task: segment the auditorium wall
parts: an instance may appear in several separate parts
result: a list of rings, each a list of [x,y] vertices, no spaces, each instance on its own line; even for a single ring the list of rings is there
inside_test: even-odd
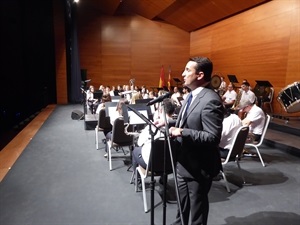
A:
[[[274,87],[275,91],[273,106],[275,113],[286,114],[283,108],[277,100],[278,94],[300,79],[300,24],[300,0],[274,0],[194,32],[188,33],[173,26],[165,23],[152,21],[136,15],[128,16],[100,16],[95,12],[78,11],[78,38],[80,57],[80,64],[82,69],[87,69],[87,77],[96,88],[101,84],[107,85],[128,84],[130,79],[136,78],[136,85],[145,85],[149,87],[158,87],[160,68],[164,66],[165,78],[167,82],[168,68],[170,64],[172,77],[180,78],[188,56],[203,55],[209,56],[214,61],[214,73],[225,76],[228,83],[227,74],[235,74],[240,82],[244,79],[248,80],[253,88],[256,84],[256,80],[268,80]],[[67,103],[65,81],[65,49],[56,47],[57,95],[58,103]],[[56,37],[56,43],[59,43],[59,47],[63,47],[63,23],[61,22],[55,29],[61,34],[60,39]],[[298,116],[299,112],[291,114]],[[176,85],[173,80],[171,85]]]
[[[300,80],[300,1],[296,0],[275,0],[262,5],[197,31],[191,33],[190,56],[201,55],[208,55],[213,61],[215,66],[214,71],[224,76],[228,82],[227,74],[235,74],[240,83],[244,78],[248,80],[253,88],[256,84],[256,80],[267,80],[274,86],[275,92],[273,106],[275,113],[282,114],[286,114],[284,109],[277,99],[278,94],[285,90],[291,90],[295,89],[293,83]],[[298,101],[292,101],[291,106],[292,108]],[[290,113],[289,115],[299,116],[299,113]]]
[[[159,83],[159,79],[161,67],[164,67],[166,82],[170,65],[172,77],[180,77],[186,61],[189,56],[189,33],[170,25],[164,23],[151,21],[139,16],[124,16],[120,17],[116,16],[112,17],[99,16],[95,15],[83,16],[79,13],[78,20],[78,33],[79,41],[80,63],[82,68],[87,69],[87,78],[91,80],[90,84],[93,84],[97,89],[101,84],[108,85],[129,84],[129,80],[135,78],[137,86],[144,85],[148,87],[157,87]]]
[[[129,80],[135,78],[137,86],[145,85],[150,89],[153,87],[158,87],[161,68],[163,66],[165,73],[165,85],[167,83],[169,68],[171,69],[172,85],[176,85],[172,78],[180,78],[185,64],[189,56],[190,34],[176,27],[165,23],[152,21],[136,15],[128,16],[100,16],[96,13],[88,12],[78,8],[77,24],[78,30],[78,39],[80,64],[81,68],[87,70],[87,79],[92,79],[87,85],[94,85],[97,89],[101,84],[108,85],[129,84]],[[58,98],[58,103],[67,104],[66,89],[66,82],[62,79],[65,75],[66,63],[64,57],[65,53],[64,44],[64,36],[63,23],[57,23],[56,31],[59,35],[56,41],[59,47],[56,47],[57,82]]]

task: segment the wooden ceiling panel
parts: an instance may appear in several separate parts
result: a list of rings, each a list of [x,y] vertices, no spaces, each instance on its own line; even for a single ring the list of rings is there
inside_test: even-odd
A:
[[[91,9],[99,11],[99,13],[106,15],[114,15],[119,6],[122,1],[120,0],[80,0],[78,4],[79,4],[79,7],[83,6],[88,7]]]
[[[151,20],[153,19],[159,14],[175,2],[176,0],[130,0],[123,0],[122,4],[127,4],[127,7],[131,9],[133,12],[146,18]]]
[[[151,20],[158,20],[166,22],[186,31],[191,32],[234,15],[261,4],[268,2],[269,0],[243,0],[239,1],[227,0],[80,0],[79,4],[87,6],[91,9],[96,10],[101,14],[111,15],[112,16],[116,15],[120,16],[121,15],[136,14]]]
[[[267,0],[246,0],[242,1],[222,0],[201,0],[203,1],[195,0],[191,0],[187,1],[179,0],[173,7],[166,10],[158,16],[165,21],[189,32],[202,28],[208,25],[221,20],[229,17],[250,8],[255,6],[261,3],[267,2]]]

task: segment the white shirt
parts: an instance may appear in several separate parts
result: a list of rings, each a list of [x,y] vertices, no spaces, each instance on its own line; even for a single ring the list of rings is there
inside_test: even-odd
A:
[[[250,121],[251,121],[251,123],[249,127],[249,132],[252,133],[259,135],[261,135],[262,134],[265,122],[265,115],[262,109],[256,105],[254,104],[247,114],[245,121],[246,119]]]
[[[218,89],[219,90],[226,90],[227,85],[225,81],[223,80],[220,85]]]
[[[254,103],[256,98],[255,93],[250,90],[246,91],[248,92],[244,91],[243,91],[241,96],[240,103],[242,106],[242,103],[248,101],[248,100],[252,103]]]
[[[232,141],[235,135],[237,130],[242,126],[242,122],[240,118],[235,114],[231,114],[231,115],[225,118],[224,119],[222,125],[223,123],[223,126],[220,143],[219,146],[224,149],[230,149],[232,145]]]
[[[177,93],[173,93],[171,97],[172,100],[178,105],[180,105],[180,103],[179,103],[177,98],[180,97],[181,97],[181,93],[179,92],[175,92]]]
[[[118,118],[123,118],[122,114],[121,116],[119,112],[120,111],[115,110],[117,111],[113,111],[112,115],[110,115],[110,122],[112,126],[114,125],[114,121]]]
[[[236,100],[237,94],[234,90],[229,91],[228,89],[223,96],[224,98],[225,96],[225,100],[223,100],[227,103],[229,103],[235,100]]]
[[[140,134],[137,142],[138,146],[142,146],[141,154],[143,159],[146,164],[148,164],[151,150],[151,136],[149,132],[149,125],[147,125],[142,131]],[[164,133],[163,133],[160,131],[158,131],[154,137],[154,140],[160,137],[164,137]],[[151,125],[151,129],[154,133],[156,131],[156,127],[152,126]]]

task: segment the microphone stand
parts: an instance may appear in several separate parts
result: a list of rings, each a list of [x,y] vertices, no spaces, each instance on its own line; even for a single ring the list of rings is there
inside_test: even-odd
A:
[[[144,120],[149,127],[149,133],[151,136],[151,151],[150,155],[151,163],[153,160],[153,156],[152,152],[154,148],[154,138],[157,133],[160,129],[153,124],[148,118],[144,118],[144,116],[133,108],[132,108],[128,105],[126,106],[130,109],[143,120]],[[154,225],[154,196],[155,184],[154,175],[151,171],[151,182],[150,180],[151,195],[150,200],[151,198],[151,215],[150,217],[151,223],[149,224]],[[153,170],[153,163],[152,162],[150,167],[152,172]],[[154,132],[152,129],[152,127],[157,129]]]
[[[151,225],[154,225],[154,197],[155,183],[154,174],[155,173],[151,172],[151,179],[150,183],[151,197],[150,196],[151,206],[150,208],[151,212],[150,219]],[[150,154],[151,159],[150,162],[154,161],[153,160],[153,156],[152,152],[154,147],[154,137],[158,131],[159,129],[157,128],[155,132],[153,132],[151,126],[152,126],[151,122],[149,125],[149,132],[151,136],[151,156]],[[151,163],[151,171],[153,171],[153,163]]]
[[[173,151],[172,150],[169,132],[169,126],[168,121],[166,117],[165,106],[166,105],[162,104],[163,108],[163,113],[165,124],[165,134],[164,153],[164,165],[163,184],[164,189],[163,194],[163,225],[167,224],[166,223],[166,190],[167,182],[166,163],[166,150],[167,152],[166,145],[166,140],[167,142],[169,147],[169,151],[172,168],[175,185],[175,186],[177,201],[178,208],[181,220],[181,224],[184,225],[184,223],[181,205],[180,204],[180,196],[178,188],[178,184],[177,179],[175,166],[173,157],[172,153]]]
[[[180,203],[180,199],[177,180],[176,171],[174,166],[174,162],[172,154],[171,141],[170,143],[169,129],[166,117],[164,106],[163,109],[163,113],[165,121],[165,141],[167,138],[168,145],[169,147],[170,157],[172,168],[175,184],[176,194],[177,198],[177,202],[181,220],[182,225],[184,225],[182,211]],[[130,107],[130,106],[126,106],[129,108],[137,115],[146,122],[146,123],[149,127],[149,133],[151,136],[151,148],[150,161],[153,162],[153,156],[152,152],[154,148],[154,138],[160,128],[156,127],[148,118],[143,118],[144,116],[133,108]],[[154,174],[155,173],[151,172],[151,180],[150,184],[151,192],[151,198],[150,196],[151,202],[151,214],[150,219],[151,225],[154,225],[154,197],[155,183]],[[165,225],[166,215],[166,197],[165,199],[166,193],[166,161],[166,143],[164,146],[164,175],[163,173],[164,181],[164,195],[163,199],[164,203],[164,222]],[[152,162],[150,168],[152,172],[153,170],[153,164]],[[155,132],[152,131],[152,125],[155,129],[156,128]],[[163,132],[162,129],[161,132]]]

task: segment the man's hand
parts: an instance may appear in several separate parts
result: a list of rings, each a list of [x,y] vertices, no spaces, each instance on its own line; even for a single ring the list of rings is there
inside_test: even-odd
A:
[[[171,127],[169,130],[170,137],[178,137],[182,136],[182,130],[184,129],[181,128]]]

